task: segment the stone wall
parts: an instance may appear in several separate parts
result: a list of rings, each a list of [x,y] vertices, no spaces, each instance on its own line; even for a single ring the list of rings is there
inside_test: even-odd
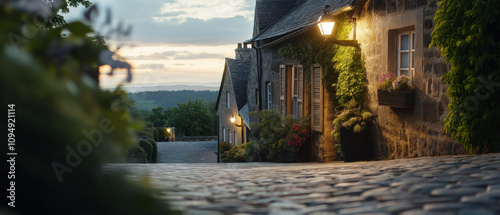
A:
[[[357,38],[361,45],[361,49],[365,59],[368,83],[368,106],[375,116],[374,134],[376,138],[376,154],[378,158],[395,158],[414,157],[466,153],[462,146],[448,134],[444,132],[442,121],[446,115],[449,101],[447,94],[447,87],[440,79],[441,75],[448,71],[448,67],[436,48],[429,48],[433,26],[433,18],[437,8],[435,0],[374,0],[367,1],[357,19]],[[388,72],[396,74],[396,68],[391,48],[396,43],[392,32],[406,28],[415,29],[416,36],[414,88],[415,86],[415,107],[410,109],[401,109],[378,105],[378,101],[376,85],[380,76]]]
[[[272,82],[272,105],[273,105],[272,109],[279,112],[280,98],[280,88],[279,69],[281,64],[292,65],[301,64],[297,61],[283,58],[279,53],[280,44],[273,46],[265,46],[260,49],[261,57],[262,80],[260,84],[261,90],[259,95],[262,99],[262,109],[267,109],[266,94],[266,82]],[[333,130],[334,108],[332,108],[335,97],[334,93],[329,93],[325,84],[324,86],[324,106],[323,110],[324,116],[323,118],[324,122],[323,132],[314,132],[312,140],[312,157],[313,161],[324,162],[332,161],[338,159],[336,153],[335,146],[331,132]],[[259,106],[255,102],[255,91],[259,86],[258,75],[258,70],[257,49],[252,49],[252,63],[248,86],[248,101],[250,112],[259,110]],[[306,96],[310,97],[310,90],[306,90]],[[307,114],[311,107],[304,107]],[[258,120],[256,117],[251,117],[252,122]],[[305,103],[305,105],[310,105],[310,103]],[[307,75],[311,73],[303,73]],[[310,80],[310,78],[306,78],[306,80]]]
[[[238,137],[237,143],[240,144],[245,140],[242,139],[244,134],[242,128],[235,125],[236,124],[241,125],[243,122],[238,112],[237,107],[236,101],[231,79],[227,71],[224,69],[225,75],[224,81],[223,83],[220,94],[217,112],[219,121],[219,129],[218,127],[219,135],[219,141],[224,142],[223,129],[224,127],[226,130],[226,142],[229,142],[228,137],[228,131],[232,132],[237,131],[237,139]],[[230,97],[230,109],[226,105],[227,97],[226,92],[229,91]],[[236,116],[236,121],[233,125],[230,120],[231,116]],[[232,136],[234,140],[234,133],[233,132]]]

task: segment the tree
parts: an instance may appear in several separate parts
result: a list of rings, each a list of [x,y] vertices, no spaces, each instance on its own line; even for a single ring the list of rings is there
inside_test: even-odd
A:
[[[190,98],[187,103],[178,103],[176,108],[171,109],[171,117],[169,120],[169,125],[171,124],[176,127],[176,132],[183,134],[187,136],[204,136],[213,134],[213,122],[214,118],[212,113],[210,111],[208,105],[205,104],[204,100],[198,99],[194,100],[194,101]]]
[[[132,183],[119,174],[101,172],[103,164],[122,158],[128,149],[136,143],[136,138],[131,134],[140,128],[140,124],[130,116],[129,110],[126,106],[127,100],[126,93],[119,89],[113,91],[103,90],[86,75],[88,70],[97,70],[99,65],[106,63],[100,61],[99,56],[103,52],[115,54],[106,49],[100,48],[87,41],[86,35],[94,33],[90,27],[82,22],[74,22],[41,31],[26,32],[26,22],[35,19],[40,8],[37,4],[41,1],[0,1],[0,35],[7,35],[0,38],[0,86],[1,90],[0,103],[3,108],[12,107],[15,119],[11,121],[10,130],[3,129],[15,135],[16,143],[12,149],[21,156],[15,161],[15,184],[23,185],[15,188],[15,207],[2,206],[2,213],[15,214],[165,214],[169,212],[163,200],[156,198],[151,191],[138,184]],[[68,36],[60,36],[64,28],[69,32]]]
[[[442,80],[449,85],[448,94],[450,98],[449,111],[444,120],[445,130],[462,143],[469,152],[491,152],[500,151],[500,134],[496,125],[500,120],[500,41],[498,37],[500,33],[500,1],[494,0],[444,0],[438,3],[439,8],[434,18],[435,24],[431,46],[440,47],[441,54],[451,66],[450,70],[442,76]]]

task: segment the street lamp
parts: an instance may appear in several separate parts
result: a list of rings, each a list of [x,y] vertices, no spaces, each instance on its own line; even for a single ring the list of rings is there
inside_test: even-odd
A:
[[[236,118],[233,114],[230,119],[231,123],[237,126],[238,127],[242,127],[242,125],[240,125],[236,124]]]
[[[360,48],[357,40],[356,39],[356,23],[354,18],[353,21],[354,28],[353,33],[353,40],[339,40],[333,39],[330,35],[334,34],[334,28],[338,27],[337,20],[329,14],[329,10],[330,6],[326,5],[322,15],[319,17],[318,22],[318,26],[320,29],[322,35],[328,37],[324,40],[327,42],[331,42],[338,45],[345,46],[350,46],[354,47],[358,49]]]

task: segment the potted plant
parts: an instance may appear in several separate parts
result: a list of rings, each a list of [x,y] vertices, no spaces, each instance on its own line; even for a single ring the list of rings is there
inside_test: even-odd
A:
[[[382,75],[379,79],[379,83],[377,84],[378,102],[379,105],[386,106],[401,108],[412,108],[414,105],[414,89],[411,84],[411,79],[406,76],[395,77],[395,75],[391,73],[387,73],[386,75]]]
[[[283,152],[283,157],[282,155],[283,162],[296,162],[305,159],[299,153],[304,150],[307,151],[304,147],[306,146],[309,140],[310,134],[310,130],[307,125],[308,125],[307,120],[302,121],[304,122],[298,122],[293,125],[289,131],[284,141],[284,146],[285,150]]]
[[[368,110],[362,110],[360,106],[356,106],[354,100],[352,100],[347,108],[342,111],[333,121],[334,127],[332,134],[337,142],[337,146],[338,152],[342,154],[344,161],[348,162],[366,160],[371,160],[373,157],[373,152],[370,135],[370,130],[372,115]]]

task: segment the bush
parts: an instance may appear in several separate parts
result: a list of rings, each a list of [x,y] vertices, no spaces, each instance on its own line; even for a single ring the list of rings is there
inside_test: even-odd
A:
[[[151,162],[152,155],[153,149],[151,148],[153,148],[151,144],[148,140],[140,140],[138,144],[139,147],[143,148],[146,153],[147,161],[150,162]]]
[[[153,163],[157,163],[158,153],[158,149],[157,142],[152,139],[147,139],[151,145],[152,147],[152,151],[151,158],[150,162]]]
[[[221,155],[225,152],[230,150],[232,147],[230,143],[228,142],[220,142],[219,145],[219,152]]]
[[[171,135],[167,132],[165,127],[155,127],[155,128],[158,132],[158,141],[156,142],[162,142],[167,141],[170,136]]]
[[[228,151],[224,152],[221,156],[222,163],[223,162],[245,162],[247,161],[246,150],[245,150],[247,143],[243,144],[241,144],[236,146],[232,148]]]
[[[134,146],[130,151],[132,152],[133,158],[133,162],[136,163],[146,163],[147,161],[147,152],[142,147],[138,146]]]
[[[497,124],[500,120],[500,41],[498,37],[500,32],[499,15],[500,1],[470,0],[459,1],[453,0],[443,0],[438,3],[439,8],[434,18],[435,27],[432,33],[432,39],[431,46],[440,48],[441,56],[446,58],[446,62],[451,65],[450,70],[441,77],[442,81],[449,86],[447,90],[450,101],[448,107],[449,111],[443,121],[445,131],[450,132],[452,137],[458,139],[469,152],[500,152],[500,135]]]
[[[170,214],[165,201],[159,199],[146,183],[140,184],[129,181],[121,174],[112,172],[103,173],[103,164],[122,160],[130,147],[137,143],[131,132],[137,129],[139,123],[131,118],[127,107],[131,102],[120,88],[112,91],[100,89],[91,75],[94,72],[98,73],[98,66],[110,63],[128,65],[124,62],[101,62],[98,55],[111,53],[106,47],[99,47],[85,36],[94,32],[84,22],[61,23],[61,27],[54,28],[35,26],[30,22],[41,16],[38,10],[54,12],[48,19],[55,18],[58,8],[43,8],[38,0],[34,1],[0,1],[0,35],[14,35],[12,43],[7,36],[0,37],[0,86],[2,94],[0,104],[6,110],[9,104],[15,104],[16,115],[15,132],[17,145],[15,149],[21,159],[16,160],[16,190],[15,209],[3,204],[0,214],[71,214],[75,215],[94,214]],[[81,131],[92,132],[92,138],[99,138],[98,144],[86,145],[83,140],[94,142]],[[138,146],[135,155],[145,157]],[[61,37],[63,29],[67,36]]]

